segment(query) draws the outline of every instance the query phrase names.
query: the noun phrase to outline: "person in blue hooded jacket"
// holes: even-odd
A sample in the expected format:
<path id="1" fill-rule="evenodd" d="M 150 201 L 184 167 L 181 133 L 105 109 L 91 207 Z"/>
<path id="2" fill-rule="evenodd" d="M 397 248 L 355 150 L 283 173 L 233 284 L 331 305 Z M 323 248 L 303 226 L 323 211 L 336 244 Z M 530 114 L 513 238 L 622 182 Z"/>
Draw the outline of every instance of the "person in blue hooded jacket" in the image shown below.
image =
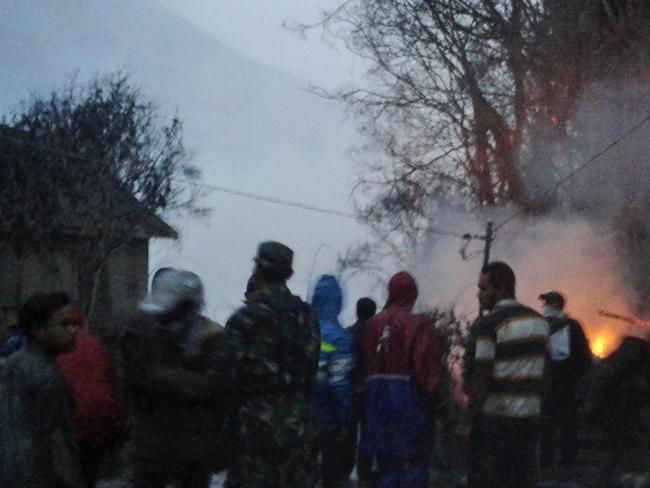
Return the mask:
<path id="1" fill-rule="evenodd" d="M 351 428 L 354 422 L 353 401 L 353 371 L 354 353 L 352 339 L 337 320 L 342 307 L 342 291 L 337 279 L 330 275 L 323 275 L 317 283 L 312 300 L 312 307 L 320 322 L 321 344 L 318 372 L 313 401 L 313 417 L 317 430 L 316 448 L 320 457 L 320 463 L 323 482 L 323 488 L 339 488 L 344 485 L 349 475 L 348 467 L 354 458 L 354 445 L 350 438 Z"/>

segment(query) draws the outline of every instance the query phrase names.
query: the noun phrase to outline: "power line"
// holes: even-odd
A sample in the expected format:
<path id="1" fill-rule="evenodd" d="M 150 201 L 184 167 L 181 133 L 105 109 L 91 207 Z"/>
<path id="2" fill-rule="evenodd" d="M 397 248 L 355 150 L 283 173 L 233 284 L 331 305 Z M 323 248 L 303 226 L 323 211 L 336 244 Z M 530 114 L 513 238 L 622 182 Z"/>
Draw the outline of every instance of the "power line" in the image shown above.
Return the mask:
<path id="1" fill-rule="evenodd" d="M 359 221 L 359 217 L 353 214 L 338 210 L 330 209 L 303 203 L 281 199 L 276 197 L 272 197 L 211 184 L 202 183 L 181 179 L 177 179 L 178 182 L 210 190 L 265 202 L 288 206 L 300 209 L 349 218 Z M 439 235 L 461 239 L 465 239 L 469 238 L 469 234 L 460 234 L 428 226 L 416 227 L 417 230 L 434 233 Z M 481 238 L 478 236 L 470 236 L 473 238 Z"/>
<path id="2" fill-rule="evenodd" d="M 353 214 L 338 210 L 325 208 L 309 204 L 285 200 L 278 198 L 243 191 L 216 185 L 190 181 L 191 180 L 176 179 L 177 182 L 186 184 L 210 190 L 265 202 L 288 206 L 300 209 L 327 214 L 358 220 L 357 216 Z"/>
<path id="3" fill-rule="evenodd" d="M 203 183 L 182 179 L 176 179 L 177 182 L 202 188 L 209 190 L 270 203 L 287 206 L 303 210 L 315 212 L 347 218 L 358 221 L 359 219 L 357 215 L 339 210 L 320 207 L 315 205 L 281 199 L 280 198 L 268 196 L 212 184 Z M 60 157 L 69 158 L 85 162 L 89 161 L 88 157 L 51 147 L 35 142 L 17 138 L 9 135 L 0 131 L 0 137 L 18 144 L 24 144 L 45 151 L 49 152 Z M 421 230 L 439 235 L 461 239 L 467 239 L 469 234 L 460 234 L 428 226 L 423 227 L 419 227 L 415 230 Z"/>
<path id="4" fill-rule="evenodd" d="M 556 191 L 579 172 L 599 159 L 613 148 L 626 139 L 650 121 L 650 114 L 648 114 L 628 130 L 607 146 L 589 159 L 571 171 L 561 180 L 554 186 L 548 189 L 542 193 L 542 196 L 547 196 L 550 191 Z M 519 209 L 507 218 L 497 226 L 495 227 L 494 232 L 499 230 L 526 211 L 523 209 Z"/>
<path id="5" fill-rule="evenodd" d="M 321 208 L 313 205 L 305 204 L 283 200 L 276 198 L 233 189 L 220 186 L 207 184 L 183 179 L 176 179 L 177 182 L 220 192 L 239 196 L 267 202 L 289 206 L 302 209 L 354 219 L 358 219 L 355 215 L 337 210 Z M 10 136 L 0 131 L 0 137 L 15 143 L 28 145 L 28 146 L 49 152 L 55 155 L 66 158 L 75 159 L 84 162 L 88 162 L 89 158 L 81 155 L 55 148 L 50 147 L 39 143 Z"/>

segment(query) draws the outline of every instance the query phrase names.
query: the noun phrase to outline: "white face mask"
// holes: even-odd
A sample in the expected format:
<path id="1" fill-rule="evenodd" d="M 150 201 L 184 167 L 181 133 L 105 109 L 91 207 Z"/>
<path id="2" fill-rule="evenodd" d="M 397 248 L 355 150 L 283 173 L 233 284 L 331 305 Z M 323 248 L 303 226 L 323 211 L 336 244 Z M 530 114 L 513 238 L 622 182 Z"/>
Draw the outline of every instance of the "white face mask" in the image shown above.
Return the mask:
<path id="1" fill-rule="evenodd" d="M 562 311 L 551 305 L 548 305 L 548 304 L 543 306 L 543 315 L 546 317 L 551 318 L 555 318 L 559 317 L 562 313 Z"/>

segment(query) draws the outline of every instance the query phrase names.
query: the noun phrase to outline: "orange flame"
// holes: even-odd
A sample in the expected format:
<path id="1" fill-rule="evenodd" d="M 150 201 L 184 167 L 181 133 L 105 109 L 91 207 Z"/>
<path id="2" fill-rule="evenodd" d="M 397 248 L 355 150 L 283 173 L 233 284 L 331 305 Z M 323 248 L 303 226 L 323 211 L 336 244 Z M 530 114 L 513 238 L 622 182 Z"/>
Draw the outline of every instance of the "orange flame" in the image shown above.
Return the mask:
<path id="1" fill-rule="evenodd" d="M 601 329 L 590 338 L 590 347 L 593 354 L 599 358 L 603 358 L 607 356 L 616 349 L 620 342 L 620 337 L 610 329 L 605 328 Z"/>
<path id="2" fill-rule="evenodd" d="M 552 115 L 551 118 L 551 123 L 555 126 L 557 127 L 558 126 L 559 120 L 557 116 L 556 115 Z"/>

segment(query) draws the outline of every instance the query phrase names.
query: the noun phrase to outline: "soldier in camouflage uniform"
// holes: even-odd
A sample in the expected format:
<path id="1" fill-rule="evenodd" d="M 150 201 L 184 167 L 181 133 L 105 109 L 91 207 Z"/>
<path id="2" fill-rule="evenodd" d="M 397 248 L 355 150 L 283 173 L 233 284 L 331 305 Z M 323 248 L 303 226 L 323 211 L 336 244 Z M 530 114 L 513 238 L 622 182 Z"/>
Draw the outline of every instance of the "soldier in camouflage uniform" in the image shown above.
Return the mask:
<path id="1" fill-rule="evenodd" d="M 311 439 L 310 405 L 318 365 L 320 341 L 318 323 L 309 306 L 290 292 L 285 283 L 292 274 L 293 251 L 278 242 L 264 242 L 259 245 L 254 272 L 255 293 L 248 296 L 245 305 L 230 318 L 213 351 L 213 379 L 231 402 L 226 422 L 227 441 L 232 455 L 229 466 L 226 488 L 306 488 L 310 486 L 312 466 L 309 446 Z"/>

